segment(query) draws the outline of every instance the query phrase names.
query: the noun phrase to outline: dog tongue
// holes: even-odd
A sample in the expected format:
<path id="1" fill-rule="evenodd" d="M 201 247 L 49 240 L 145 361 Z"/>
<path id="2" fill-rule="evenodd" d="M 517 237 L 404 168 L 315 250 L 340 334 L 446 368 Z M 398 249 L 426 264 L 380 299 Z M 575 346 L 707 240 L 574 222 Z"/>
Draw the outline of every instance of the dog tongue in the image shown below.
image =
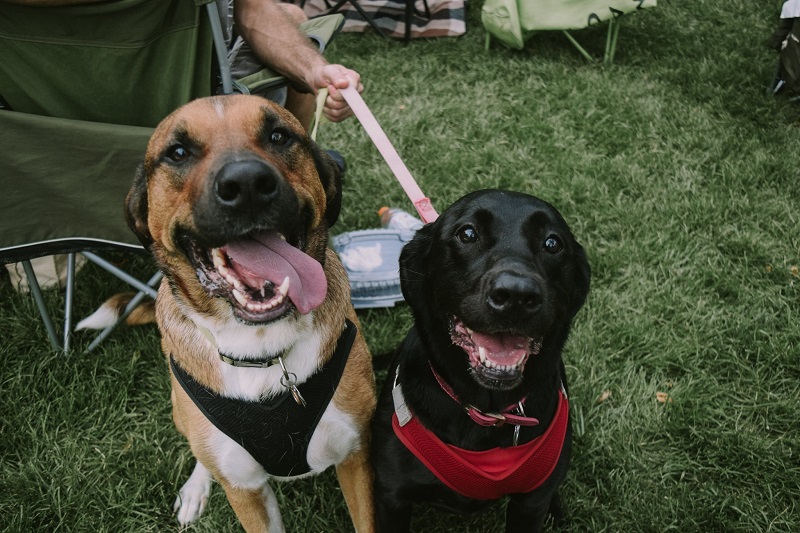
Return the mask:
<path id="1" fill-rule="evenodd" d="M 530 341 L 527 337 L 514 335 L 500 334 L 488 335 L 472 331 L 471 338 L 477 347 L 483 347 L 486 357 L 494 363 L 500 365 L 515 365 L 521 361 L 528 353 Z"/>
<path id="2" fill-rule="evenodd" d="M 281 285 L 287 276 L 290 281 L 288 296 L 301 314 L 306 314 L 321 304 L 327 294 L 327 283 L 322 266 L 318 261 L 286 242 L 274 231 L 268 231 L 256 235 L 250 238 L 238 240 L 228 244 L 223 250 L 236 264 L 234 268 L 241 274 L 239 267 L 244 267 L 250 275 L 269 281 L 277 287 Z"/>

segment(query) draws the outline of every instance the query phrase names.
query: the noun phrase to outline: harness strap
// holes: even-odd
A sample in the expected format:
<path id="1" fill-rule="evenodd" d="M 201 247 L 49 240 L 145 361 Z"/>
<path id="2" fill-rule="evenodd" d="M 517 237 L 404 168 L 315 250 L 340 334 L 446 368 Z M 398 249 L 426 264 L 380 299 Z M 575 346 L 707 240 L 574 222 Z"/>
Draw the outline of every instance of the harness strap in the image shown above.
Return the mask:
<path id="1" fill-rule="evenodd" d="M 552 423 L 543 434 L 527 443 L 517 446 L 479 451 L 467 450 L 445 443 L 420 423 L 417 417 L 412 417 L 408 422 L 401 426 L 396 413 L 392 414 L 392 427 L 397 437 L 442 483 L 465 497 L 484 500 L 493 499 L 509 494 L 530 492 L 542 485 L 552 474 L 560 458 L 569 423 L 568 413 L 569 405 L 566 395 L 560 389 L 558 404 Z"/>
<path id="2" fill-rule="evenodd" d="M 309 442 L 340 381 L 356 336 L 357 328 L 353 323 L 347 320 L 332 357 L 319 371 L 297 387 L 307 401 L 307 407 L 301 407 L 293 401 L 287 401 L 291 396 L 287 391 L 265 401 L 250 401 L 224 397 L 200 384 L 178 364 L 174 357 L 170 355 L 170 368 L 177 381 L 199 409 L 217 428 L 241 446 L 273 476 L 290 477 L 304 474 L 312 471 L 306 459 Z"/>

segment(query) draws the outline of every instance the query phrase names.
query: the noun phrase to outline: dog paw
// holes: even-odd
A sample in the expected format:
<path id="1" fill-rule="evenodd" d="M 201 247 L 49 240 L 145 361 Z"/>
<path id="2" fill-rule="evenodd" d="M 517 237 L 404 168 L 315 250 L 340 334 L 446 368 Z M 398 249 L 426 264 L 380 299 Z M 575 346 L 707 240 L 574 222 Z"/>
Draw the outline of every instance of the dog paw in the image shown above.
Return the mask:
<path id="1" fill-rule="evenodd" d="M 207 469 L 198 462 L 192 474 L 180 490 L 173 506 L 173 511 L 177 516 L 179 524 L 184 527 L 199 518 L 205 509 L 210 494 L 211 486 L 211 476 Z"/>

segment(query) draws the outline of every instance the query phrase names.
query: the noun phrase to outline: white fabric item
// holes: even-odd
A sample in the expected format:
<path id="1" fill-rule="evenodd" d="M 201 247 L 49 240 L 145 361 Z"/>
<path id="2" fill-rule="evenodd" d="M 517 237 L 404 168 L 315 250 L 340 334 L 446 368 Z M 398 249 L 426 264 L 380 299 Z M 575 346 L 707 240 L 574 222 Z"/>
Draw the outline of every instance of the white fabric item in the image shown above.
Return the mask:
<path id="1" fill-rule="evenodd" d="M 787 0 L 782 7 L 780 18 L 784 19 L 791 18 L 795 18 L 800 17 L 800 0 Z"/>

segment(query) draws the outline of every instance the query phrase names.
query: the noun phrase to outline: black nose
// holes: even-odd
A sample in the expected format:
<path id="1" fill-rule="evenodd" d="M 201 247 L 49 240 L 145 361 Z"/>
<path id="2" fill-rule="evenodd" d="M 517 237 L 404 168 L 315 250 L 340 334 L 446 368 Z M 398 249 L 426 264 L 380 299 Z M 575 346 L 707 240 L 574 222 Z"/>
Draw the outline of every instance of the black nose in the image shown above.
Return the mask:
<path id="1" fill-rule="evenodd" d="M 492 309 L 501 312 L 508 312 L 531 313 L 536 311 L 542 303 L 542 294 L 538 283 L 530 277 L 511 272 L 501 272 L 492 281 L 487 298 L 487 302 Z"/>
<path id="2" fill-rule="evenodd" d="M 215 182 L 215 193 L 217 202 L 224 207 L 239 209 L 251 209 L 255 211 L 266 208 L 277 194 L 279 179 L 279 175 L 273 167 L 262 161 L 257 160 L 234 161 L 225 164 L 218 173 Z"/>

